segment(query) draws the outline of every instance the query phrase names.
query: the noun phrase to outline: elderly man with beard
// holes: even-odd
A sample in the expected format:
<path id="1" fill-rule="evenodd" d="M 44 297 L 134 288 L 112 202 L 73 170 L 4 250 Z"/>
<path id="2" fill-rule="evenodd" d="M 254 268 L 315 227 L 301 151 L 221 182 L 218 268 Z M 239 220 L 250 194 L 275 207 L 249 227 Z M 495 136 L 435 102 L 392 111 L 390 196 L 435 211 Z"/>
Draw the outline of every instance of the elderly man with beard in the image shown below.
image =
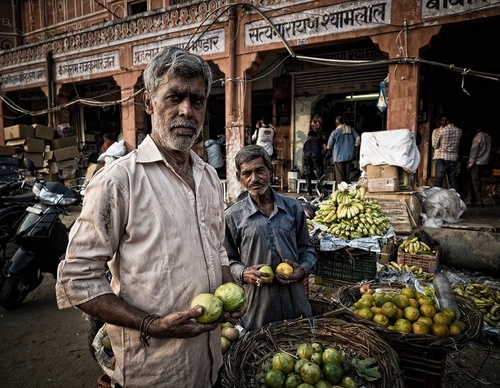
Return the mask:
<path id="1" fill-rule="evenodd" d="M 201 293 L 212 293 L 223 283 L 233 281 L 224 247 L 224 208 L 219 179 L 215 170 L 190 150 L 202 128 L 212 77 L 208 64 L 199 57 L 177 48 L 166 48 L 158 53 L 144 71 L 144 100 L 147 113 L 152 116 L 152 132 L 137 149 L 103 168 L 94 176 L 87 189 L 83 209 L 71 231 L 66 257 L 59 267 L 56 291 L 59 308 L 76 307 L 106 323 L 116 362 L 111 378 L 116 387 L 212 387 L 217 381 L 219 369 L 222 365 L 220 323 L 225 320 L 236 323 L 245 310 L 229 314 L 212 323 L 199 323 L 196 319 L 205 311 L 202 306 L 190 306 L 192 298 Z M 112 275 L 110 284 L 104 274 L 106 263 Z"/>
<path id="2" fill-rule="evenodd" d="M 304 281 L 315 269 L 317 255 L 310 241 L 305 214 L 301 205 L 296 199 L 278 194 L 270 186 L 271 168 L 271 156 L 259 145 L 249 145 L 240 150 L 235 157 L 237 177 L 248 192 L 247 197 L 235 203 L 226 210 L 226 229 L 225 246 L 228 254 L 231 271 L 235 280 L 243 285 L 246 292 L 248 308 L 241 320 L 241 325 L 247 330 L 257 329 L 269 323 L 289 319 L 312 316 L 312 310 L 304 288 Z M 275 269 L 283 261 L 293 266 L 293 273 L 288 275 L 276 273 L 273 279 L 265 278 L 268 274 L 260 270 L 265 264 Z"/>

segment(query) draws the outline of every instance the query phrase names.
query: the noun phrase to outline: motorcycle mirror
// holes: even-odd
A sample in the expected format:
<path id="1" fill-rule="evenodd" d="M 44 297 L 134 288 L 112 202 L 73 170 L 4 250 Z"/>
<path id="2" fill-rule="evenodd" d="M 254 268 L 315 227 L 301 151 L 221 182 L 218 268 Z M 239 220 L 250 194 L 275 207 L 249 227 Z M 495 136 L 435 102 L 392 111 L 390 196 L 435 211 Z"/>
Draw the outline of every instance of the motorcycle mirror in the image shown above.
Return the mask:
<path id="1" fill-rule="evenodd" d="M 27 169 L 32 173 L 34 173 L 35 167 L 34 163 L 30 159 L 26 158 L 24 159 L 24 163 Z"/>

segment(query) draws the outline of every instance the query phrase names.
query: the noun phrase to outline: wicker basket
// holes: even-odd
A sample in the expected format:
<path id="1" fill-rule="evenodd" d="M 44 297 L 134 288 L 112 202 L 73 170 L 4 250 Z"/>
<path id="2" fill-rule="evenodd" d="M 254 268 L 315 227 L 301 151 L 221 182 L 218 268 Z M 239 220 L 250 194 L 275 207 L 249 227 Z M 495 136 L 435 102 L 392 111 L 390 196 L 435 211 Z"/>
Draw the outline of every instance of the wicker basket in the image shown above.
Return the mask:
<path id="1" fill-rule="evenodd" d="M 222 387 L 227 388 L 264 388 L 263 376 L 269 365 L 275 352 L 284 351 L 294 354 L 298 345 L 304 342 L 318 342 L 326 346 L 334 346 L 340 348 L 344 354 L 343 366 L 350 365 L 350 361 L 355 357 L 363 358 L 375 356 L 382 378 L 373 382 L 365 382 L 364 387 L 386 387 L 403 388 L 404 384 L 400 373 L 398 357 L 393 349 L 382 339 L 361 325 L 349 323 L 340 319 L 319 317 L 309 319 L 305 318 L 269 324 L 258 330 L 249 332 L 232 346 L 224 358 L 224 369 L 222 373 Z"/>
<path id="2" fill-rule="evenodd" d="M 331 305 L 332 316 L 339 316 L 348 321 L 364 325 L 368 327 L 376 332 L 392 345 L 393 343 L 400 342 L 405 346 L 409 344 L 413 346 L 420 347 L 422 351 L 428 350 L 429 347 L 438 349 L 442 351 L 455 351 L 462 348 L 471 340 L 475 338 L 481 333 L 483 325 L 482 315 L 473 302 L 464 297 L 455 294 L 456 301 L 461 313 L 461 320 L 467 323 L 468 329 L 459 336 L 444 338 L 437 337 L 433 335 L 420 335 L 389 330 L 385 327 L 363 318 L 357 315 L 349 309 L 361 296 L 358 285 L 341 287 L 333 297 L 334 300 Z M 394 291 L 406 287 L 405 283 L 371 283 L 372 289 L 381 289 L 387 291 Z"/>
<path id="3" fill-rule="evenodd" d="M 462 348 L 471 340 L 477 337 L 481 332 L 483 325 L 482 313 L 466 298 L 455 295 L 456 301 L 461 313 L 461 320 L 467 323 L 468 329 L 459 336 L 441 338 L 431 335 L 420 335 L 389 330 L 384 327 L 357 315 L 348 308 L 361 297 L 360 296 L 359 285 L 341 287 L 334 296 L 331 306 L 332 310 L 324 315 L 338 317 L 350 322 L 364 325 L 378 334 L 397 352 L 406 388 L 428 388 L 441 387 L 441 380 L 444 373 L 447 354 Z M 402 283 L 372 283 L 371 288 L 386 291 L 394 291 L 407 286 Z"/>

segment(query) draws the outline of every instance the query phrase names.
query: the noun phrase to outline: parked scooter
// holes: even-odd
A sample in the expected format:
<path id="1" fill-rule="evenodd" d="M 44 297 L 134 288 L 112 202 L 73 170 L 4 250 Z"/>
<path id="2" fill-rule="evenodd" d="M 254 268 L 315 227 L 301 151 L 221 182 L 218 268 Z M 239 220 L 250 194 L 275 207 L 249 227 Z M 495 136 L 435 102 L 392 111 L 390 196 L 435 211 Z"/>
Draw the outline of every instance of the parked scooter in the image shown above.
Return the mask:
<path id="1" fill-rule="evenodd" d="M 66 208 L 70 206 L 75 206 L 81 202 L 81 196 L 79 192 L 65 186 L 61 183 L 55 182 L 36 181 L 32 189 L 38 201 L 34 206 L 27 207 L 24 215 L 20 221 L 14 237 L 14 242 L 20 246 L 11 259 L 6 261 L 0 281 L 0 305 L 7 310 L 11 310 L 20 306 L 28 294 L 39 286 L 43 279 L 43 273 L 50 273 L 56 278 L 58 265 L 67 248 L 69 228 L 64 225 L 60 218 L 60 214 L 68 214 Z"/>
<path id="2" fill-rule="evenodd" d="M 14 235 L 17 227 L 18 222 L 24 214 L 26 208 L 35 204 L 36 198 L 32 190 L 33 183 L 36 178 L 27 178 L 19 171 L 19 179 L 15 181 L 2 183 L 0 185 L 0 247 L 3 252 L 3 259 L 5 259 L 6 248 L 8 243 L 12 241 Z M 29 171 L 34 172 L 34 165 L 30 160 L 26 159 L 25 164 Z"/>

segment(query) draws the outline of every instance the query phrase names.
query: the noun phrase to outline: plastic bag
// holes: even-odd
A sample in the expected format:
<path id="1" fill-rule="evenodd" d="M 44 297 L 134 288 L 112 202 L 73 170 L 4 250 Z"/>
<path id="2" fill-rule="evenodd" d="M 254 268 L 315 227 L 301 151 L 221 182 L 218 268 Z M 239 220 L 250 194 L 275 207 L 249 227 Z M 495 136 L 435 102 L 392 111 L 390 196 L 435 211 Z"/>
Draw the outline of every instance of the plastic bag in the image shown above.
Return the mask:
<path id="1" fill-rule="evenodd" d="M 110 147 L 103 153 L 98 157 L 98 162 L 104 161 L 106 165 L 107 164 L 117 159 L 126 154 L 126 148 L 124 143 L 124 139 L 114 143 L 110 145 Z"/>
<path id="2" fill-rule="evenodd" d="M 95 337 L 92 343 L 92 346 L 95 350 L 95 355 L 97 362 L 102 368 L 105 373 L 112 378 L 114 372 L 111 368 L 111 360 L 113 356 L 111 352 L 105 348 L 103 342 L 104 336 L 104 331 L 105 325 L 100 328 Z"/>
<path id="3" fill-rule="evenodd" d="M 450 189 L 434 188 L 427 190 L 433 192 L 429 194 L 422 193 L 422 199 L 424 197 L 422 218 L 424 227 L 441 227 L 443 223 L 455 223 L 461 221 L 460 216 L 466 211 L 466 205 L 455 190 Z"/>

